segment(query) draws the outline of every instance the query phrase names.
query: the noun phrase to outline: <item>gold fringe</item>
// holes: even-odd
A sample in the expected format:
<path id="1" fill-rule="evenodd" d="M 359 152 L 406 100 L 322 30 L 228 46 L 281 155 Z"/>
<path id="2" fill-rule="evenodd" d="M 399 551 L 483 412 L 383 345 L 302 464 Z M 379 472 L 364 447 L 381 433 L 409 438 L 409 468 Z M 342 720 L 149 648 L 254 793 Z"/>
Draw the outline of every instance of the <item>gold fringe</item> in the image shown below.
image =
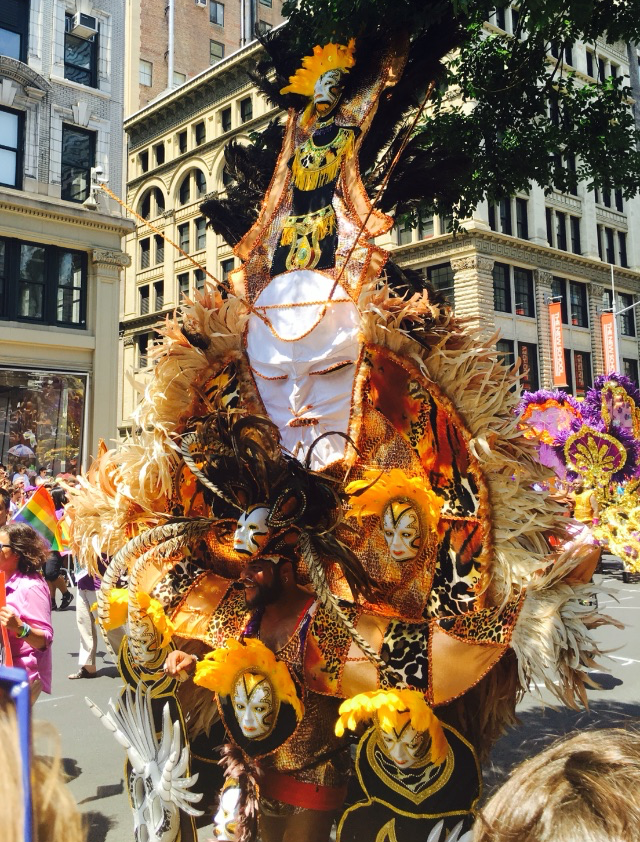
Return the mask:
<path id="1" fill-rule="evenodd" d="M 336 218 L 334 209 L 330 205 L 318 211 L 304 216 L 294 216 L 288 217 L 284 224 L 280 244 L 285 247 L 297 243 L 298 239 L 311 234 L 315 243 L 329 235 L 334 233 L 336 229 Z"/>
<path id="2" fill-rule="evenodd" d="M 305 167 L 301 162 L 301 158 L 306 151 L 306 144 L 296 151 L 291 167 L 293 180 L 296 187 L 303 191 L 310 191 L 330 183 L 337 178 L 342 161 L 353 154 L 355 143 L 355 136 L 352 131 L 342 130 L 344 139 L 334 159 L 320 167 L 316 168 Z"/>

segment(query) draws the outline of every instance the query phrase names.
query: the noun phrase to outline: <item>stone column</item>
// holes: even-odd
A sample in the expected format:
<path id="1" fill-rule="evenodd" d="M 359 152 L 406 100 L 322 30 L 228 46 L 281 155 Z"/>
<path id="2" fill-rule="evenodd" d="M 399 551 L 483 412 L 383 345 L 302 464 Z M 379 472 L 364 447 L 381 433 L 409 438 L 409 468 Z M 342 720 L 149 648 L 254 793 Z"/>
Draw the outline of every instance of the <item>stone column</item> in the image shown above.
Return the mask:
<path id="1" fill-rule="evenodd" d="M 493 258 L 480 254 L 475 253 L 465 256 L 452 258 L 450 262 L 454 273 L 455 312 L 457 316 L 469 319 L 472 326 L 483 328 L 483 332 L 492 333 L 495 329 L 493 283 L 492 270 L 495 262 Z"/>
<path id="2" fill-rule="evenodd" d="M 539 351 L 538 355 L 540 367 L 540 387 L 548 389 L 553 388 L 553 373 L 551 348 L 550 322 L 548 305 L 551 299 L 553 274 L 541 269 L 536 269 L 534 273 L 536 311 L 537 315 L 537 330 Z"/>
<path id="3" fill-rule="evenodd" d="M 99 438 L 108 442 L 117 437 L 117 428 L 119 336 L 119 280 L 121 270 L 130 264 L 130 256 L 121 251 L 101 248 L 93 250 L 91 254 L 93 274 L 95 285 L 95 308 L 93 321 L 95 326 L 95 348 L 93 362 L 93 376 L 89 394 L 88 428 L 85 432 L 85 454 L 95 457 Z"/>

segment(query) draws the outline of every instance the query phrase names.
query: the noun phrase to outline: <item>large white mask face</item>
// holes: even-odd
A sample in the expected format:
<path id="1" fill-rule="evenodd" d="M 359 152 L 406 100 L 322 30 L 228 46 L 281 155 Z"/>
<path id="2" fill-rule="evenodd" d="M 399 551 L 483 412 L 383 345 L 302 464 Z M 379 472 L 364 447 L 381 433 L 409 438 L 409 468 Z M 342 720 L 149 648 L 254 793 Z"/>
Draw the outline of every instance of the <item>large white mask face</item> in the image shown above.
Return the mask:
<path id="1" fill-rule="evenodd" d="M 239 786 L 230 785 L 225 787 L 222 791 L 217 811 L 213 820 L 213 829 L 214 839 L 223 842 L 236 842 L 237 838 L 237 818 L 238 806 L 240 798 L 240 790 Z"/>
<path id="2" fill-rule="evenodd" d="M 304 304 L 308 302 L 327 300 L 334 282 L 323 274 L 307 270 L 298 270 L 275 277 L 253 304 L 259 310 L 262 305 L 273 329 L 257 316 L 250 315 L 246 348 L 259 392 L 268 414 L 280 430 L 283 446 L 302 461 L 313 441 L 325 432 L 348 432 L 353 388 L 360 349 L 359 333 L 360 321 L 358 310 L 341 286 L 337 286 L 329 304 Z M 322 440 L 312 451 L 311 468 L 317 470 L 343 457 L 348 444 L 341 436 L 331 436 Z M 276 306 L 289 303 L 303 306 Z"/>
<path id="3" fill-rule="evenodd" d="M 379 730 L 379 743 L 384 751 L 399 768 L 405 770 L 424 762 L 430 743 L 430 736 L 428 732 L 417 732 L 408 721 L 399 732 L 394 729 L 390 732 Z"/>
<path id="4" fill-rule="evenodd" d="M 411 504 L 403 502 L 392 502 L 383 512 L 383 524 L 384 536 L 388 546 L 391 557 L 394 561 L 401 562 L 415 558 L 419 551 L 421 542 L 421 535 L 420 522 L 416 510 Z"/>
<path id="5" fill-rule="evenodd" d="M 254 555 L 266 544 L 268 537 L 268 529 L 267 522 L 269 511 L 267 507 L 258 505 L 243 513 L 238 520 L 234 538 L 234 550 L 241 554 L 250 556 Z"/>
<path id="6" fill-rule="evenodd" d="M 274 700 L 272 687 L 264 676 L 245 673 L 240 676 L 233 690 L 232 702 L 235 715 L 243 735 L 249 739 L 259 739 L 268 735 L 272 730 L 274 723 Z"/>
<path id="7" fill-rule="evenodd" d="M 318 114 L 322 116 L 331 112 L 339 100 L 343 89 L 342 80 L 343 74 L 338 70 L 329 70 L 320 76 L 316 82 L 314 88 L 313 100 L 315 108 Z"/>

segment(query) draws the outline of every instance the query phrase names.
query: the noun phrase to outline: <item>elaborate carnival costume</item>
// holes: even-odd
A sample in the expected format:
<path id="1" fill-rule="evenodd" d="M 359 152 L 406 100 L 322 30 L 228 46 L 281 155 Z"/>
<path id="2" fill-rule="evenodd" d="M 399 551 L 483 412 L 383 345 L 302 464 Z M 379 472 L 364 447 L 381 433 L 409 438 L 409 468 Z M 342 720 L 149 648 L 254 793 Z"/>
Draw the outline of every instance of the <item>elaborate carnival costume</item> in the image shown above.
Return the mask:
<path id="1" fill-rule="evenodd" d="M 536 442 L 541 462 L 555 472 L 555 485 L 573 499 L 575 524 L 570 528 L 574 539 L 605 548 L 623 559 L 628 572 L 640 572 L 640 500 L 637 493 L 640 480 L 640 393 L 636 384 L 624 375 L 613 373 L 596 377 L 593 388 L 589 389 L 583 402 L 579 402 L 562 392 L 541 390 L 524 396 L 518 409 L 521 429 Z"/>
<path id="2" fill-rule="evenodd" d="M 360 736 L 357 767 L 371 839 L 426 838 L 430 828 L 471 816 L 479 791 L 478 758 L 504 726 L 513 722 L 516 696 L 535 679 L 571 705 L 584 698 L 580 673 L 598 651 L 586 632 L 594 611 L 580 602 L 589 590 L 573 573 L 584 555 L 580 546 L 550 558 L 544 536 L 561 509 L 532 489 L 547 476 L 514 418 L 513 380 L 490 347 L 425 292 L 400 294 L 383 272 L 388 253 L 370 241 L 390 228 L 394 220 L 371 206 L 358 171 L 358 154 L 381 97 L 400 77 L 405 57 L 388 50 L 378 73 L 356 76 L 355 44 L 316 47 L 285 90 L 314 99 L 289 113 L 280 155 L 258 218 L 234 249 L 244 265 L 232 275 L 233 290 L 224 298 L 213 288 L 185 302 L 154 351 L 156 366 L 136 419 L 141 432 L 114 452 L 103 453 L 73 497 L 74 537 L 80 554 L 107 553 L 112 557 L 99 597 L 100 622 L 117 623 L 118 605 L 126 604 L 130 632 L 119 659 L 129 688 L 105 719 L 120 736 L 135 772 L 144 746 L 135 747 L 120 709 L 143 722 L 163 798 L 182 809 L 180 837 L 174 817 L 149 831 L 153 842 L 193 839 L 191 791 L 198 788 L 181 757 L 181 776 L 171 776 L 181 753 L 165 744 L 208 733 L 219 711 L 229 743 L 227 788 L 256 788 L 264 810 L 335 809 L 342 803 L 348 773 L 347 735 L 333 732 L 341 700 L 396 688 L 396 726 L 420 731 L 411 711 L 437 708 L 447 739 L 447 760 L 426 759 L 424 737 L 416 736 L 417 770 L 396 774 L 372 731 Z M 310 596 L 290 641 L 267 664 L 253 640 L 261 622 L 235 585 L 246 558 L 292 561 Z M 211 650 L 213 666 L 242 659 L 244 672 L 214 668 L 211 680 L 176 682 L 161 673 L 167 651 L 175 646 L 198 655 Z M 266 732 L 259 746 L 243 732 L 239 706 L 257 698 L 268 710 Z M 339 823 L 342 840 L 352 838 L 357 802 Z M 266 679 L 282 666 L 294 688 Z M 138 782 L 132 779 L 132 798 L 143 818 L 150 805 L 137 805 Z M 116 579 L 128 575 L 127 599 L 115 589 Z M 348 96 L 341 93 L 345 74 L 353 75 Z M 563 631 L 571 624 L 571 646 Z"/>

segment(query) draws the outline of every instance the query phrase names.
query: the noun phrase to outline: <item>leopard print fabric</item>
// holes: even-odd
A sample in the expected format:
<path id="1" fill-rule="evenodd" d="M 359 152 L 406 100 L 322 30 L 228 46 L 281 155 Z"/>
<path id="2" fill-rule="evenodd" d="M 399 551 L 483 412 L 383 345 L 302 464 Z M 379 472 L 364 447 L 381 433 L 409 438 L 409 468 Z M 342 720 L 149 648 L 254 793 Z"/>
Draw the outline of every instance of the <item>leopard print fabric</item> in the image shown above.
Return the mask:
<path id="1" fill-rule="evenodd" d="M 162 603 L 165 613 L 169 614 L 176 607 L 198 576 L 205 570 L 188 558 L 183 558 L 158 582 L 152 590 L 150 595 Z"/>
<path id="2" fill-rule="evenodd" d="M 438 621 L 438 625 L 450 634 L 462 640 L 468 640 L 481 643 L 509 644 L 513 630 L 517 621 L 524 595 L 520 595 L 517 599 L 511 601 L 503 608 L 492 607 L 450 618 L 442 618 Z"/>
<path id="3" fill-rule="evenodd" d="M 429 687 L 429 636 L 430 628 L 429 624 L 423 624 L 409 623 L 398 620 L 392 620 L 387 628 L 385 635 L 381 652 L 381 656 L 392 670 L 398 675 L 399 680 L 413 687 L 427 691 Z"/>

